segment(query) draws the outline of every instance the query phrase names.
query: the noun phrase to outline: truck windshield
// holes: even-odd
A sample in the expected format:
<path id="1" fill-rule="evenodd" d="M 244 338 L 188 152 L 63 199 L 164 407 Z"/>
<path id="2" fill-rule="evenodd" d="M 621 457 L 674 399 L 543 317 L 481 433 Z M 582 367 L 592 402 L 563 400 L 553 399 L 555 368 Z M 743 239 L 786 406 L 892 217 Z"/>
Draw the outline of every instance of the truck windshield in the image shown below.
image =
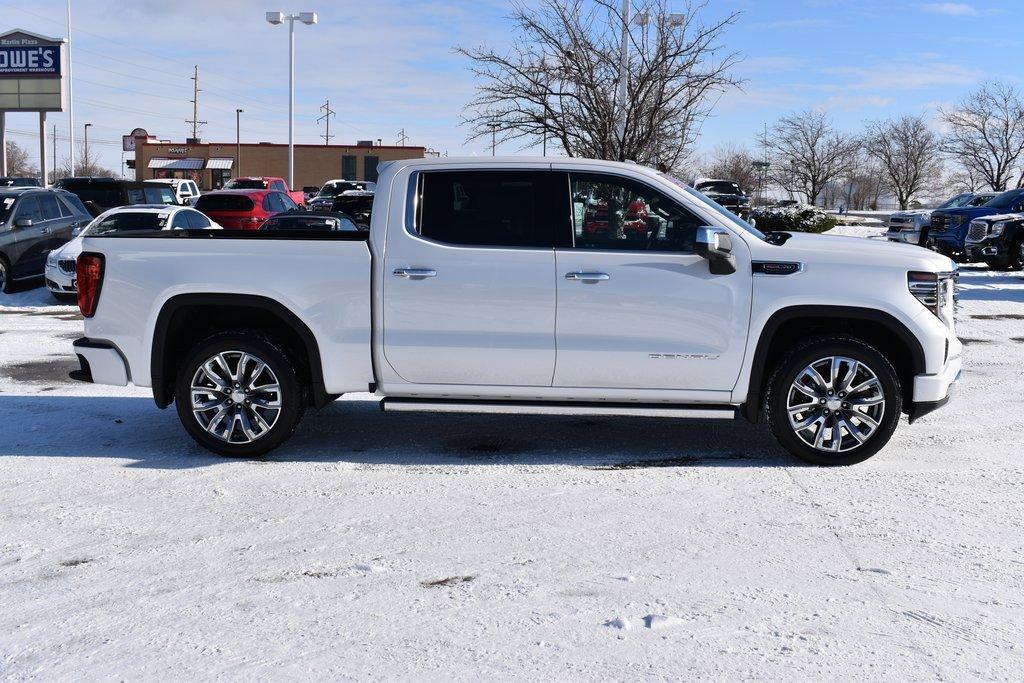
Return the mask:
<path id="1" fill-rule="evenodd" d="M 142 212 L 119 212 L 93 222 L 86 231 L 89 235 L 93 236 L 132 231 L 161 230 L 166 226 L 170 213 Z"/>
<path id="2" fill-rule="evenodd" d="M 954 208 L 966 205 L 974 195 L 970 193 L 965 193 L 963 194 L 957 195 L 949 199 L 936 207 L 938 209 Z"/>
<path id="3" fill-rule="evenodd" d="M 668 174 L 662 173 L 660 175 L 667 180 L 683 190 L 690 197 L 706 205 L 726 219 L 729 223 L 738 229 L 754 236 L 761 240 L 765 240 L 765 234 L 755 228 L 747 222 L 699 192 L 690 187 L 682 181 Z"/>
<path id="4" fill-rule="evenodd" d="M 706 181 L 697 183 L 696 188 L 700 193 L 708 192 L 720 194 L 730 194 L 741 195 L 742 192 L 738 184 L 730 181 Z"/>

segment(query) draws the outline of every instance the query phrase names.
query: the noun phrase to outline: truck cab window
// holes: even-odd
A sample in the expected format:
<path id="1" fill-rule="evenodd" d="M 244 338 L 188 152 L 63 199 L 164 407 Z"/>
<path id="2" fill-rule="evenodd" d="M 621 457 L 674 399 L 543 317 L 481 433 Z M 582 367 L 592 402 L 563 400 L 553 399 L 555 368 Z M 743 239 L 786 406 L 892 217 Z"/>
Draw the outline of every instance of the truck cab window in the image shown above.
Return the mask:
<path id="1" fill-rule="evenodd" d="M 427 172 L 420 175 L 419 198 L 415 231 L 423 237 L 450 244 L 472 246 L 552 248 L 556 243 L 556 236 L 564 223 L 563 212 L 566 183 L 565 174 L 531 171 L 474 171 L 470 172 Z"/>
<path id="2" fill-rule="evenodd" d="M 571 174 L 571 184 L 574 245 L 576 249 L 669 251 L 676 252 L 693 252 L 697 228 L 704 224 L 699 218 L 658 191 L 630 179 L 600 174 Z"/>

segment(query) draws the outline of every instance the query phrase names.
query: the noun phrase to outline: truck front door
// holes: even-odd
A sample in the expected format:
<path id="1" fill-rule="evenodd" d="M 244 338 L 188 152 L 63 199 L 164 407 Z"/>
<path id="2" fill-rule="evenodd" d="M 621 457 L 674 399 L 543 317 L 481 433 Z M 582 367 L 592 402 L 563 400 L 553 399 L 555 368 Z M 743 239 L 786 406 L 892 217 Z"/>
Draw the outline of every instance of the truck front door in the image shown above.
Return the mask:
<path id="1" fill-rule="evenodd" d="M 675 200 L 643 182 L 613 175 L 571 173 L 573 248 L 557 248 L 557 360 L 553 386 L 570 387 L 727 391 L 733 388 L 742 364 L 750 312 L 752 280 L 749 255 L 742 240 L 733 239 L 738 271 L 728 275 L 711 274 L 706 260 L 694 253 L 695 231 L 706 223 Z"/>
<path id="2" fill-rule="evenodd" d="M 394 371 L 408 383 L 510 386 L 550 386 L 555 363 L 555 236 L 568 233 L 568 218 L 564 213 L 567 176 L 543 170 L 422 171 L 411 176 L 409 188 L 396 188 L 396 192 L 409 192 L 409 209 L 401 220 L 389 222 L 383 272 L 383 345 L 385 358 Z"/>

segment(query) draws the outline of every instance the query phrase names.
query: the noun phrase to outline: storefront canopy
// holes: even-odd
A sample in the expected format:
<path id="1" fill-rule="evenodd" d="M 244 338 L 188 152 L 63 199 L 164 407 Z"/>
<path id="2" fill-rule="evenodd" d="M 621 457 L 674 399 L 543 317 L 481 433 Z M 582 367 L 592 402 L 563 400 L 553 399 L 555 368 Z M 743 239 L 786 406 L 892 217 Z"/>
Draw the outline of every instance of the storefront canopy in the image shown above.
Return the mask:
<path id="1" fill-rule="evenodd" d="M 177 159 L 161 158 L 152 158 L 148 164 L 148 168 L 154 169 L 177 170 L 199 170 L 203 168 L 203 158 L 181 158 Z"/>
<path id="2" fill-rule="evenodd" d="M 205 167 L 207 169 L 231 169 L 233 164 L 234 158 L 209 158 Z"/>

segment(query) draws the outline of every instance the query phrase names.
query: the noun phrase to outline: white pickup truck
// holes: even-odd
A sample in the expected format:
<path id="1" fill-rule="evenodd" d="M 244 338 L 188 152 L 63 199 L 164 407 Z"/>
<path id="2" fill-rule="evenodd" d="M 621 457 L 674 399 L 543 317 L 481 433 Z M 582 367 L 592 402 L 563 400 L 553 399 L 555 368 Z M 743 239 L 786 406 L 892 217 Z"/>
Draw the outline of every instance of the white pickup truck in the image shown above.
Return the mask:
<path id="1" fill-rule="evenodd" d="M 258 456 L 283 443 L 296 428 L 307 406 L 321 407 L 346 392 L 376 392 L 385 411 L 484 412 L 757 420 L 762 410 L 780 443 L 799 458 L 819 464 L 850 464 L 866 459 L 885 446 L 904 412 L 911 421 L 945 403 L 962 364 L 953 319 L 954 263 L 920 247 L 853 238 L 760 232 L 669 175 L 630 163 L 544 158 L 400 160 L 382 165 L 368 233 L 193 231 L 115 234 L 85 238 L 77 276 L 86 337 L 74 343 L 82 368 L 72 376 L 97 383 L 151 387 L 158 407 L 175 404 L 184 428 L 204 447 L 226 456 Z"/>

